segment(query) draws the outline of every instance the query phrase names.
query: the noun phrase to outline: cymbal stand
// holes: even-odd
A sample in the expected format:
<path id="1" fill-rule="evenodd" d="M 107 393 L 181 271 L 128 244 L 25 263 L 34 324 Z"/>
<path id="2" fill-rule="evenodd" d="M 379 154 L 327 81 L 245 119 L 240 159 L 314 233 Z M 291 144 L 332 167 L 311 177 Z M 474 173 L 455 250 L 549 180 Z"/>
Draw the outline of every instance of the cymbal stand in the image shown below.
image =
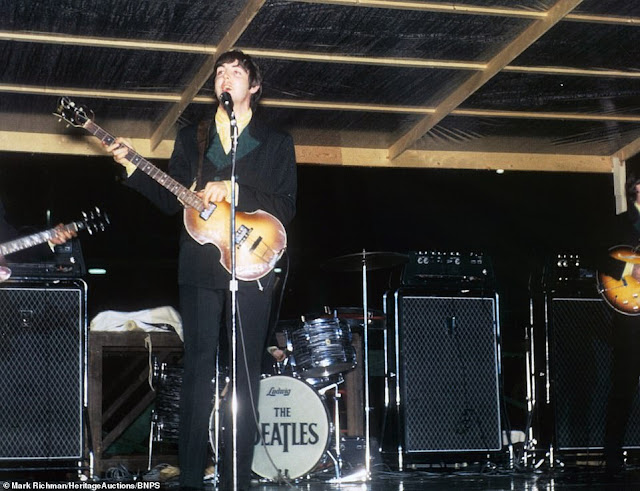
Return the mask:
<path id="1" fill-rule="evenodd" d="M 363 304 L 363 341 L 364 345 L 363 349 L 364 367 L 364 386 L 365 408 L 365 459 L 366 479 L 369 480 L 371 476 L 371 462 L 370 427 L 370 405 L 369 382 L 369 365 L 368 342 L 368 330 L 367 275 L 366 251 L 363 248 L 362 255 L 362 282 Z"/>

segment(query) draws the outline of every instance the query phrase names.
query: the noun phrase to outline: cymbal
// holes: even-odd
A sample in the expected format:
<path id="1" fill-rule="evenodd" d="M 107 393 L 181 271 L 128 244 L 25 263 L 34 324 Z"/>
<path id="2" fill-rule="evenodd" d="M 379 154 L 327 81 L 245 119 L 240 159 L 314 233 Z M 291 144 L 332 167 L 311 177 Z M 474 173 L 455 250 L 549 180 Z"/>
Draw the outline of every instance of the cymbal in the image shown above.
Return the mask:
<path id="1" fill-rule="evenodd" d="M 363 307 L 338 307 L 332 310 L 336 313 L 338 318 L 347 319 L 354 319 L 363 320 Z M 384 320 L 384 315 L 383 311 L 379 310 L 372 309 L 368 309 L 368 320 Z"/>
<path id="2" fill-rule="evenodd" d="M 389 268 L 407 263 L 409 259 L 408 254 L 403 254 L 392 252 L 363 252 L 339 256 L 326 261 L 323 265 L 324 268 L 335 271 L 351 272 L 362 271 L 363 263 L 364 262 L 368 271 Z"/>
<path id="3" fill-rule="evenodd" d="M 336 313 L 338 318 L 348 324 L 352 331 L 361 331 L 364 325 L 363 318 L 363 308 L 359 307 L 339 307 L 334 310 Z M 383 311 L 370 309 L 369 308 L 367 318 L 367 328 L 370 330 L 384 330 L 385 324 L 385 317 Z"/>

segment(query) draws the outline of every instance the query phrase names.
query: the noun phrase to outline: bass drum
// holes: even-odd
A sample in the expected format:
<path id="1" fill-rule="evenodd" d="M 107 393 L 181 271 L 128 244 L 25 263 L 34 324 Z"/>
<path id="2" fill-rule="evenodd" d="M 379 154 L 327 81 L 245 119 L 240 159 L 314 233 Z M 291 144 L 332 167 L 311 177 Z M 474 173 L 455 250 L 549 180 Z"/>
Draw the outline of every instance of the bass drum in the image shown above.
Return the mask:
<path id="1" fill-rule="evenodd" d="M 252 471 L 256 474 L 272 481 L 279 482 L 285 479 L 295 479 L 309 474 L 320 462 L 329 444 L 331 432 L 329 413 L 323 400 L 313 388 L 305 382 L 290 376 L 277 375 L 262 379 L 260 383 L 259 410 L 261 439 L 255 443 Z"/>

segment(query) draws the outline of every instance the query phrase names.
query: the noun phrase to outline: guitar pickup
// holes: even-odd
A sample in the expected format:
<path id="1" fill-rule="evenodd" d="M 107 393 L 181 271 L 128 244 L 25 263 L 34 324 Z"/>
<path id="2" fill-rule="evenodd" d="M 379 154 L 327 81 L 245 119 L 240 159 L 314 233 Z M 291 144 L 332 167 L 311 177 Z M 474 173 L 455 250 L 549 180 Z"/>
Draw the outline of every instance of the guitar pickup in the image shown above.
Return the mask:
<path id="1" fill-rule="evenodd" d="M 213 203 L 212 202 L 209 206 L 199 213 L 200 218 L 201 218 L 205 221 L 209 219 L 217 207 L 218 206 Z"/>
<path id="2" fill-rule="evenodd" d="M 262 237 L 258 237 L 254 242 L 252 246 L 250 247 L 249 251 L 253 253 L 253 252 L 258 246 L 261 242 L 262 241 Z"/>
<path id="3" fill-rule="evenodd" d="M 236 232 L 235 239 L 236 244 L 238 248 L 246 241 L 250 233 L 251 233 L 253 229 L 248 227 L 244 225 L 241 225 L 237 230 Z"/>

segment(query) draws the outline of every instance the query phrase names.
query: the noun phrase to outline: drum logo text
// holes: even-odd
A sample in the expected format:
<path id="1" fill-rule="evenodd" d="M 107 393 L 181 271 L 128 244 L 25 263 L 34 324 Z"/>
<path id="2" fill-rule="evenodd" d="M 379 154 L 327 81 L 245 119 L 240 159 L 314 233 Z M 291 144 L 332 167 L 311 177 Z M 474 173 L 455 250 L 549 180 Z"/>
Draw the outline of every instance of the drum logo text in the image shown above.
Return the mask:
<path id="1" fill-rule="evenodd" d="M 289 396 L 291 392 L 291 389 L 286 389 L 271 387 L 267 393 L 265 394 L 268 396 L 276 396 L 278 395 Z"/>
<path id="2" fill-rule="evenodd" d="M 319 440 L 319 436 L 317 432 L 317 423 L 299 422 L 269 422 L 267 423 L 261 423 L 261 429 L 262 439 L 265 445 L 270 446 L 276 445 L 282 447 L 282 452 L 288 453 L 290 446 L 299 446 L 316 445 Z"/>

